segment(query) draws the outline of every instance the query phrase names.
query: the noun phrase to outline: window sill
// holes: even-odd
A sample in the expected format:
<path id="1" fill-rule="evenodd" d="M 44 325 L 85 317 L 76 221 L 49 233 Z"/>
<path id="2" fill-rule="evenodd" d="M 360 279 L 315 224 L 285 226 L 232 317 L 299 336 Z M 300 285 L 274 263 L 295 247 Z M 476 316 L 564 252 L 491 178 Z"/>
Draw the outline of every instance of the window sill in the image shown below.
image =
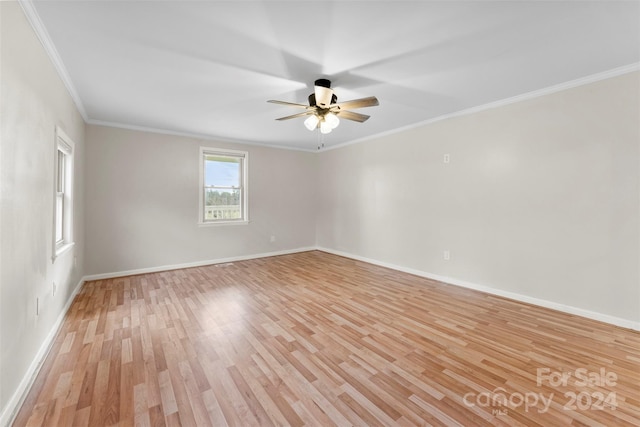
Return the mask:
<path id="1" fill-rule="evenodd" d="M 56 259 L 72 249 L 74 247 L 75 243 L 76 242 L 70 242 L 55 248 L 54 254 L 52 258 L 52 262 L 55 262 Z"/>
<path id="2" fill-rule="evenodd" d="M 197 225 L 200 227 L 218 226 L 239 225 L 248 225 L 250 221 L 246 220 L 241 220 L 243 221 L 224 221 L 208 222 L 204 222 L 200 221 Z"/>

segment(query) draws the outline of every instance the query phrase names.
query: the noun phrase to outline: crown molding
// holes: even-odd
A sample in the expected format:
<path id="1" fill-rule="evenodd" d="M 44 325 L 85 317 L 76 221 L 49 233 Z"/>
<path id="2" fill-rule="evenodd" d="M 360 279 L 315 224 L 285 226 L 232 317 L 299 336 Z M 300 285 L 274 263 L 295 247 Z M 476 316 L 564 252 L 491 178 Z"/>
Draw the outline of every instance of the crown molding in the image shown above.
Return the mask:
<path id="1" fill-rule="evenodd" d="M 214 135 L 175 131 L 165 129 L 150 127 L 125 124 L 117 122 L 112 122 L 96 120 L 85 120 L 87 124 L 91 125 L 122 129 L 164 135 L 168 135 L 184 137 L 202 140 L 259 147 L 295 151 L 314 153 L 318 151 L 314 149 L 286 146 L 281 145 L 234 139 L 230 138 L 218 137 Z"/>
<path id="2" fill-rule="evenodd" d="M 53 64 L 58 74 L 69 93 L 85 122 L 89 120 L 85 109 L 60 56 L 39 16 L 32 0 L 18 0 L 29 22 Z"/>
<path id="3" fill-rule="evenodd" d="M 360 143 L 417 128 L 451 118 L 467 115 L 524 101 L 551 94 L 615 77 L 636 71 L 640 71 L 640 62 L 638 62 L 612 69 L 537 90 L 477 106 L 432 118 L 423 121 L 387 131 L 335 145 L 320 150 L 321 152 L 340 148 L 347 146 Z"/>
<path id="4" fill-rule="evenodd" d="M 462 110 L 432 118 L 416 123 L 386 131 L 316 150 L 286 146 L 234 140 L 220 138 L 210 135 L 202 135 L 185 132 L 180 132 L 90 119 L 66 69 L 62 60 L 37 12 L 33 0 L 18 0 L 28 20 L 52 62 L 85 122 L 89 124 L 164 134 L 207 139 L 233 143 L 237 143 L 289 150 L 311 152 L 322 152 L 360 143 L 406 131 L 451 118 L 475 113 L 535 98 L 603 80 L 640 70 L 640 62 L 627 65 L 537 90 Z"/>

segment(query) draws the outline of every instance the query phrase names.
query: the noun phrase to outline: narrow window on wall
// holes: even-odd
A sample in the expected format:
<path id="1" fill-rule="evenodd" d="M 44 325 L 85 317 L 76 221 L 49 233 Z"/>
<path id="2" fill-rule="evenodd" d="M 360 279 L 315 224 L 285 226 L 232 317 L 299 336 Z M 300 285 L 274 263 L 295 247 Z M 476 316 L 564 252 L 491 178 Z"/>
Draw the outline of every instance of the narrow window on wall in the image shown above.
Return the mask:
<path id="1" fill-rule="evenodd" d="M 204 224 L 221 224 L 244 223 L 248 222 L 247 191 L 247 177 L 248 153 L 243 151 L 226 150 L 201 147 L 200 152 L 200 190 L 199 194 L 200 202 L 199 223 Z"/>
<path id="2" fill-rule="evenodd" d="M 56 139 L 54 161 L 54 232 L 53 240 L 54 244 L 53 252 L 54 254 L 54 259 L 68 249 L 73 245 L 72 230 L 73 232 L 73 174 L 74 144 L 71 140 L 59 127 L 56 131 Z"/>

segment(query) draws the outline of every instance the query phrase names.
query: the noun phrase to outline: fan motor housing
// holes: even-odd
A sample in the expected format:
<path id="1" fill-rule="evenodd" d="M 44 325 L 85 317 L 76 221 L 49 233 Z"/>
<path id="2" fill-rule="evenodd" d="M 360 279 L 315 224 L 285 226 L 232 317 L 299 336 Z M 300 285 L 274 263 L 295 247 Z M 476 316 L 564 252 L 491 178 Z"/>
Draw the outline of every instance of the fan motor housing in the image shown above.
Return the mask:
<path id="1" fill-rule="evenodd" d="M 313 93 L 308 96 L 309 105 L 312 107 L 316 107 L 323 108 L 319 106 L 318 106 L 316 102 L 316 97 L 315 93 Z M 329 105 L 334 104 L 337 102 L 337 96 L 334 94 L 332 94 L 331 99 Z"/>
<path id="2" fill-rule="evenodd" d="M 331 82 L 326 79 L 317 79 L 314 83 L 314 90 L 316 105 L 321 108 L 327 108 L 332 102 L 333 91 L 331 88 Z"/>
<path id="3" fill-rule="evenodd" d="M 325 88 L 329 88 L 331 87 L 331 83 L 330 80 L 326 79 L 318 79 L 314 81 L 314 86 L 324 87 Z"/>

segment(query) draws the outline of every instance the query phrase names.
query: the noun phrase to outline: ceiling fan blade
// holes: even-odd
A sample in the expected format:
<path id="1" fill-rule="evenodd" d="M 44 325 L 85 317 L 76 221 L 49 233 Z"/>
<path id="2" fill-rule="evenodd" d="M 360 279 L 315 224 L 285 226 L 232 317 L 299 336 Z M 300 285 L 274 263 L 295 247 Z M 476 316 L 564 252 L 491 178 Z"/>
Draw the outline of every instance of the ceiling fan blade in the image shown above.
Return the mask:
<path id="1" fill-rule="evenodd" d="M 275 100 L 269 100 L 266 102 L 277 104 L 307 109 L 312 108 L 308 105 L 306 105 L 288 102 Z"/>
<path id="2" fill-rule="evenodd" d="M 330 105 L 328 108 L 333 109 L 331 108 L 348 109 L 352 109 L 368 107 L 380 105 L 378 100 L 374 95 L 369 97 L 347 101 L 334 104 Z"/>
<path id="3" fill-rule="evenodd" d="M 346 119 L 362 123 L 363 122 L 364 122 L 370 118 L 370 116 L 350 111 L 346 111 L 342 110 L 341 111 L 334 113 L 340 118 Z"/>
<path id="4" fill-rule="evenodd" d="M 295 118 L 300 117 L 311 115 L 312 115 L 316 112 L 312 111 L 304 111 L 306 112 L 299 113 L 292 115 L 279 118 L 275 119 L 279 121 L 287 120 Z"/>

